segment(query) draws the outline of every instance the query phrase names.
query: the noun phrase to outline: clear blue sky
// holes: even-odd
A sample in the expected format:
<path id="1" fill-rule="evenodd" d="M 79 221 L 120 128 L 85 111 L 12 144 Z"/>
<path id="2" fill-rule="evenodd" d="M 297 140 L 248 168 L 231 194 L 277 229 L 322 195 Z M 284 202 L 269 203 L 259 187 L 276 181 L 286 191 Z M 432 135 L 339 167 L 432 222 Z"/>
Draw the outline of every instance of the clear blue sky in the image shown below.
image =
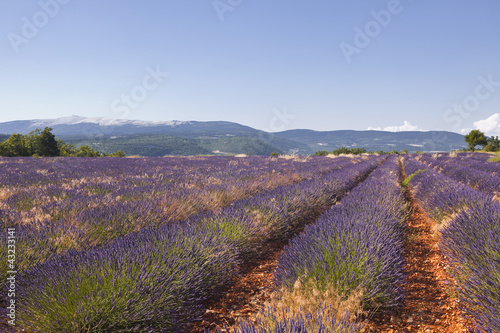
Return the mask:
<path id="1" fill-rule="evenodd" d="M 66 117 L 72 115 L 150 120 L 227 120 L 266 130 L 305 128 L 320 130 L 384 128 L 461 131 L 477 127 L 488 129 L 489 134 L 500 133 L 500 25 L 500 0 L 388 0 L 380 1 L 344 0 L 272 0 L 149 0 L 53 0 L 27 1 L 3 1 L 0 8 L 0 122 L 21 119 Z M 149 72 L 160 71 L 155 80 Z M 378 22 L 372 13 L 378 13 Z"/>

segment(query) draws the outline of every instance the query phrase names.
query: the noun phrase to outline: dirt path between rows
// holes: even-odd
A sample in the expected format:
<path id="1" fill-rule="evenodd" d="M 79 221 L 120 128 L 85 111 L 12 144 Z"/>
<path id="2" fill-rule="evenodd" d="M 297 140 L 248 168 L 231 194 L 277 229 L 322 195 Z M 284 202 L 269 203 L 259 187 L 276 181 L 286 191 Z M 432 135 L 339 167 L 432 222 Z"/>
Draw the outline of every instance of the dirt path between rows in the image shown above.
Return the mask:
<path id="1" fill-rule="evenodd" d="M 250 260 L 246 260 L 241 270 L 240 276 L 234 278 L 220 299 L 215 299 L 209 302 L 208 308 L 203 315 L 201 319 L 191 324 L 188 333 L 215 332 L 220 331 L 225 332 L 224 328 L 233 326 L 239 318 L 243 318 L 252 321 L 252 316 L 260 312 L 264 305 L 271 297 L 274 290 L 273 279 L 275 270 L 278 264 L 278 259 L 283 252 L 283 249 L 290 239 L 302 232 L 306 226 L 316 221 L 328 208 L 323 208 L 308 218 L 306 222 L 297 227 L 292 235 L 286 239 L 280 240 L 272 240 L 264 244 L 258 255 Z M 357 186 L 367 179 L 376 168 L 368 174 L 359 179 Z M 349 192 L 336 199 L 332 205 L 339 203 Z"/>
<path id="2" fill-rule="evenodd" d="M 241 275 L 235 278 L 221 298 L 213 303 L 203 315 L 201 320 L 192 324 L 190 331 L 192 333 L 204 332 L 204 328 L 209 332 L 217 332 L 217 328 L 223 331 L 224 326 L 228 327 L 233 326 L 238 318 L 248 318 L 257 313 L 261 310 L 262 306 L 270 297 L 273 291 L 273 282 L 274 271 L 277 266 L 279 257 L 282 253 L 283 248 L 287 243 L 287 241 L 275 241 L 269 243 L 265 246 L 265 250 L 259 257 L 253 258 L 243 267 Z"/>
<path id="3" fill-rule="evenodd" d="M 407 278 L 404 287 L 406 294 L 404 307 L 397 312 L 381 314 L 370 319 L 365 328 L 365 332 L 451 332 L 455 333 L 462 332 L 468 332 L 471 325 L 469 321 L 465 320 L 463 314 L 459 309 L 457 299 L 452 297 L 455 283 L 446 271 L 445 259 L 439 250 L 439 234 L 435 231 L 436 223 L 428 218 L 415 199 L 407 192 L 407 199 L 411 206 L 411 213 L 408 223 L 408 231 L 404 250 Z"/>
<path id="4" fill-rule="evenodd" d="M 408 190 L 406 196 L 411 208 L 411 214 L 407 222 L 408 228 L 404 250 L 407 278 L 403 287 L 406 291 L 405 304 L 402 308 L 392 312 L 386 312 L 382 311 L 365 320 L 362 332 L 386 332 L 390 333 L 403 332 L 443 332 L 452 333 L 469 332 L 473 326 L 470 320 L 466 320 L 458 305 L 457 299 L 452 297 L 455 283 L 446 271 L 446 264 L 445 259 L 439 250 L 439 233 L 435 231 L 436 223 L 428 218 L 418 203 Z M 275 241 L 267 244 L 265 253 L 246 264 L 241 275 L 235 279 L 221 299 L 214 302 L 205 313 L 200 321 L 194 323 L 190 329 L 190 333 L 209 332 L 217 332 L 217 328 L 232 327 L 238 318 L 251 318 L 253 314 L 259 312 L 263 305 L 270 297 L 273 291 L 272 280 L 278 259 L 286 242 Z"/>

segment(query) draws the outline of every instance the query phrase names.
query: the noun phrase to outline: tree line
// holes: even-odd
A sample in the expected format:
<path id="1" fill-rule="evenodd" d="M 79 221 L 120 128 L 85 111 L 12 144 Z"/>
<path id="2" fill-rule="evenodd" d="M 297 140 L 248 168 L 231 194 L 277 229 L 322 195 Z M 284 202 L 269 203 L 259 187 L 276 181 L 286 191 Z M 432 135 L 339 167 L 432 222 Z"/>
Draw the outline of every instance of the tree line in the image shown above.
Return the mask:
<path id="1" fill-rule="evenodd" d="M 479 130 L 472 130 L 465 136 L 465 140 L 468 145 L 470 151 L 475 151 L 476 146 L 482 146 L 483 150 L 489 152 L 493 152 L 500 151 L 500 142 L 498 136 L 494 137 L 494 136 L 487 138 L 483 132 Z"/>
<path id="2" fill-rule="evenodd" d="M 475 151 L 477 146 L 481 146 L 483 151 L 491 152 L 495 152 L 500 151 L 500 141 L 498 136 L 494 137 L 487 138 L 484 133 L 479 130 L 471 130 L 465 137 L 465 141 L 468 145 L 469 151 Z M 364 148 L 351 148 L 341 147 L 330 152 L 324 151 L 317 151 L 314 155 L 324 156 L 330 154 L 336 155 L 343 154 L 352 154 L 357 155 L 366 153 L 373 154 L 371 153 L 384 154 L 404 154 L 408 153 L 406 149 L 401 152 L 393 150 L 392 152 L 378 151 L 374 152 L 368 151 Z"/>
<path id="3" fill-rule="evenodd" d="M 55 135 L 51 132 L 53 128 L 45 127 L 44 130 L 37 129 L 25 135 L 14 133 L 7 139 L 0 143 L 0 156 L 13 157 L 43 156 L 46 157 L 57 156 L 80 157 L 102 157 L 106 156 L 115 157 L 123 157 L 126 155 L 120 150 L 112 154 L 105 154 L 94 150 L 90 147 L 86 145 L 78 147 L 66 143 L 60 139 L 56 139 Z"/>
<path id="4" fill-rule="evenodd" d="M 342 147 L 337 149 L 336 149 L 331 152 L 325 151 L 318 151 L 313 155 L 318 156 L 325 156 L 329 154 L 335 155 L 346 154 L 352 154 L 356 155 L 367 154 L 397 154 L 399 155 L 403 153 L 404 154 L 409 153 L 406 149 L 401 152 L 394 150 L 393 150 L 389 152 L 380 150 L 378 151 L 373 152 L 371 151 L 367 151 L 366 148 L 358 148 L 360 147 L 352 148 Z"/>

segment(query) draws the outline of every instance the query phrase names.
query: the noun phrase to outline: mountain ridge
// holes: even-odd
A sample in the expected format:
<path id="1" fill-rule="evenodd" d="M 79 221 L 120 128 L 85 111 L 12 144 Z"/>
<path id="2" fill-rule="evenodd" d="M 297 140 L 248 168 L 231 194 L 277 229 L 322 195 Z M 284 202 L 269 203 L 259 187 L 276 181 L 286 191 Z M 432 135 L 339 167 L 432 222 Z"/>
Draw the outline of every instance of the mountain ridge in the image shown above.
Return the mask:
<path id="1" fill-rule="evenodd" d="M 456 133 L 443 131 L 408 131 L 394 132 L 370 130 L 347 130 L 317 131 L 309 129 L 295 129 L 279 132 L 270 133 L 237 123 L 225 121 L 152 121 L 117 119 L 98 117 L 89 118 L 74 115 L 69 117 L 50 119 L 19 120 L 0 123 L 0 134 L 6 135 L 14 133 L 26 134 L 37 128 L 51 127 L 56 136 L 76 146 L 86 144 L 97 150 L 108 153 L 121 149 L 128 155 L 160 156 L 168 155 L 229 154 L 243 154 L 268 155 L 272 152 L 305 155 L 311 154 L 319 150 L 331 151 L 341 147 L 362 147 L 374 151 L 408 150 L 409 152 L 422 151 L 447 151 L 466 147 L 464 136 Z"/>

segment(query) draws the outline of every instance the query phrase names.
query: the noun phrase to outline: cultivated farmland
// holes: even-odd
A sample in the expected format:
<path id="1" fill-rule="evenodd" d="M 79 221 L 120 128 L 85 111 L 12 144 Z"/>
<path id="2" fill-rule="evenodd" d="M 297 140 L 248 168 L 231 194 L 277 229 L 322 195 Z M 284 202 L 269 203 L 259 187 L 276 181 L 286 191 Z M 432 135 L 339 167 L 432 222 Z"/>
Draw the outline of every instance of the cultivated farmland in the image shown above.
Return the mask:
<path id="1" fill-rule="evenodd" d="M 1 280 L 0 331 L 45 332 L 240 332 L 457 332 L 475 329 L 480 332 L 500 332 L 500 164 L 487 161 L 487 154 L 450 154 L 291 157 L 50 158 L 0 158 Z M 15 257 L 9 250 L 8 244 L 15 244 Z"/>

